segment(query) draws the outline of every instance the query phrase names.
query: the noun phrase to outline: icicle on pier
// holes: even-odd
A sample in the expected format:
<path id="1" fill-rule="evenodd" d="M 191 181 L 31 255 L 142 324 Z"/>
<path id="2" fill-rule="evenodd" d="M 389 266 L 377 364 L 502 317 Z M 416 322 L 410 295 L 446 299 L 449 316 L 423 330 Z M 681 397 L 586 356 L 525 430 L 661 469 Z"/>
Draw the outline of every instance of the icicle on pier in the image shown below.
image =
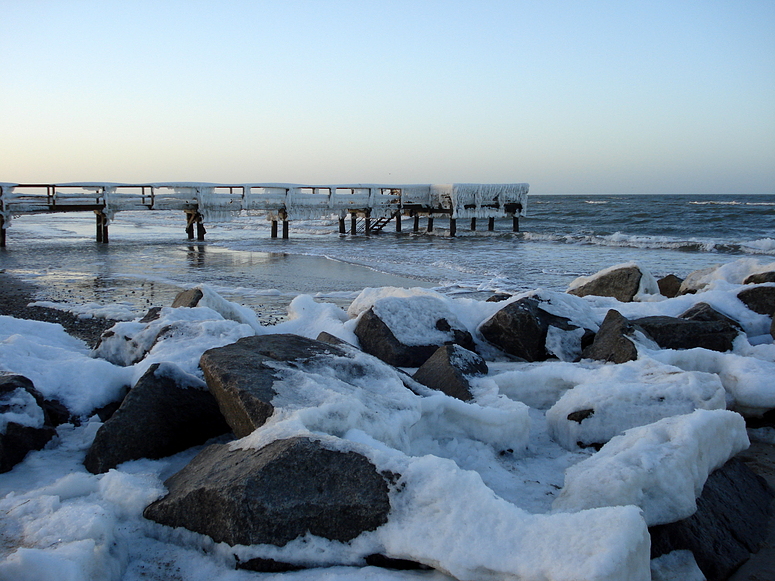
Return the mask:
<path id="1" fill-rule="evenodd" d="M 206 223 L 233 220 L 242 212 L 264 214 L 271 223 L 271 238 L 278 238 L 278 224 L 282 224 L 282 238 L 288 238 L 290 221 L 338 218 L 340 234 L 377 233 L 393 220 L 397 232 L 402 231 L 402 217 L 413 217 L 413 232 L 419 232 L 421 218 L 425 218 L 427 231 L 433 231 L 434 216 L 449 217 L 449 234 L 455 237 L 458 219 L 470 219 L 470 230 L 476 230 L 478 219 L 488 219 L 488 230 L 494 230 L 495 218 L 512 218 L 512 231 L 519 231 L 519 216 L 524 216 L 529 185 L 524 183 L 508 184 L 382 185 L 376 184 L 336 185 L 172 183 L 139 184 L 107 183 L 23 184 L 0 183 L 0 246 L 6 246 L 6 232 L 14 216 L 45 213 L 94 211 L 96 218 L 96 241 L 108 243 L 108 225 L 117 212 L 144 210 L 182 211 L 186 214 L 188 239 L 204 240 Z"/>

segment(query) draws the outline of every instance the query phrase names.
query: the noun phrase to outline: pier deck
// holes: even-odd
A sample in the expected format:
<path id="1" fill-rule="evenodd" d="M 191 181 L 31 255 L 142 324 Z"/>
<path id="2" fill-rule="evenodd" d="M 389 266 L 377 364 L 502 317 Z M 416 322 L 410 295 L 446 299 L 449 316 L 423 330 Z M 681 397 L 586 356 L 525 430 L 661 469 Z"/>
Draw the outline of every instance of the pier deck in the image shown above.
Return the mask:
<path id="1" fill-rule="evenodd" d="M 278 237 L 278 223 L 282 221 L 282 238 L 288 238 L 289 221 L 339 218 L 339 233 L 347 234 L 345 218 L 350 217 L 350 234 L 361 231 L 367 234 L 380 231 L 390 221 L 403 216 L 414 216 L 414 231 L 419 230 L 419 217 L 427 217 L 427 229 L 432 231 L 434 214 L 450 218 L 450 235 L 455 236 L 457 219 L 471 219 L 471 228 L 476 229 L 476 219 L 488 219 L 488 229 L 492 230 L 495 218 L 513 218 L 513 230 L 518 230 L 518 218 L 525 213 L 528 184 L 465 184 L 419 185 L 352 184 L 340 185 L 161 183 L 149 184 L 97 183 L 36 184 L 0 183 L 0 246 L 6 245 L 6 232 L 14 216 L 48 213 L 93 211 L 96 216 L 96 241 L 108 243 L 108 225 L 118 211 L 152 210 L 181 211 L 187 213 L 187 237 L 204 239 L 205 232 L 204 223 L 232 220 L 243 211 L 262 213 L 272 222 L 271 236 Z M 401 220 L 396 219 L 396 230 L 400 232 Z"/>

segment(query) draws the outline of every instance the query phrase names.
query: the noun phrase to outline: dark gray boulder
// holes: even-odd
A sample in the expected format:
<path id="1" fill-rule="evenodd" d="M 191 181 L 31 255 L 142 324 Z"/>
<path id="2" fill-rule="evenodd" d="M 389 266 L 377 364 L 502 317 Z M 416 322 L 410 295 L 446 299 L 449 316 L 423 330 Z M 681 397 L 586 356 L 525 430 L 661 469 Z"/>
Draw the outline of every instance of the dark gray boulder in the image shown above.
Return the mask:
<path id="1" fill-rule="evenodd" d="M 709 322 L 714 321 L 721 321 L 730 327 L 743 330 L 739 322 L 721 313 L 706 303 L 701 302 L 696 304 L 680 315 L 679 318 L 688 320 Z"/>
<path id="2" fill-rule="evenodd" d="M 206 351 L 199 360 L 209 389 L 216 399 L 222 414 L 238 438 L 246 436 L 265 423 L 275 410 L 271 402 L 277 393 L 272 386 L 280 377 L 276 362 L 302 362 L 321 355 L 347 356 L 347 352 L 341 347 L 295 335 L 277 334 L 245 337 L 235 343 Z"/>
<path id="3" fill-rule="evenodd" d="M 710 321 L 696 320 L 664 316 L 651 316 L 631 320 L 631 323 L 642 330 L 661 347 L 667 349 L 689 349 L 698 347 L 721 352 L 732 350 L 734 340 L 740 332 L 738 327 L 721 320 Z"/>
<path id="4" fill-rule="evenodd" d="M 446 318 L 439 318 L 435 323 L 435 329 L 448 335 L 449 339 L 445 342 L 440 341 L 439 344 L 409 345 L 401 342 L 390 328 L 375 311 L 373 306 L 361 315 L 354 332 L 358 338 L 363 351 L 372 355 L 391 365 L 399 367 L 419 367 L 436 351 L 441 344 L 458 344 L 470 350 L 474 350 L 475 346 L 471 335 L 467 330 L 453 327 Z"/>
<path id="5" fill-rule="evenodd" d="M 744 289 L 736 295 L 750 310 L 760 314 L 771 316 L 775 313 L 775 286 L 752 286 L 752 287 Z"/>
<path id="6" fill-rule="evenodd" d="M 657 281 L 657 283 L 660 293 L 667 298 L 673 298 L 679 295 L 680 289 L 683 279 L 673 274 L 669 274 Z"/>
<path id="7" fill-rule="evenodd" d="M 483 358 L 477 354 L 458 345 L 447 345 L 439 348 L 414 374 L 413 379 L 426 386 L 445 393 L 450 396 L 466 401 L 473 399 L 470 389 L 469 377 L 488 374 L 488 368 Z"/>
<path id="8" fill-rule="evenodd" d="M 727 579 L 752 553 L 757 551 L 767 536 L 769 520 L 772 516 L 771 502 L 775 495 L 764 479 L 756 474 L 739 459 L 733 458 L 709 476 L 697 502 L 697 511 L 691 517 L 677 522 L 650 527 L 652 559 L 676 550 L 690 550 L 694 555 L 696 562 L 708 581 L 721 581 Z"/>
<path id="9" fill-rule="evenodd" d="M 581 329 L 566 318 L 551 314 L 540 308 L 540 303 L 536 298 L 526 297 L 508 304 L 479 326 L 479 333 L 489 342 L 508 354 L 530 362 L 545 360 L 551 356 L 546 347 L 547 335 L 550 325 L 566 331 Z"/>
<path id="10" fill-rule="evenodd" d="M 182 385 L 173 372 L 160 366 L 170 364 L 153 364 L 126 396 L 118 409 L 99 429 L 84 461 L 87 470 L 95 474 L 103 473 L 126 461 L 144 458 L 156 459 L 168 456 L 201 444 L 214 437 L 232 431 L 224 419 L 213 396 L 209 391 L 196 386 Z"/>
<path id="11" fill-rule="evenodd" d="M 370 461 L 360 454 L 328 449 L 318 442 L 302 436 L 285 440 L 277 440 L 262 448 L 230 450 L 227 445 L 213 445 L 206 448 L 183 469 L 165 482 L 169 495 L 147 506 L 144 517 L 171 527 L 183 527 L 231 545 L 271 544 L 281 546 L 307 533 L 342 542 L 347 542 L 386 523 L 390 509 L 389 483 L 396 475 L 380 473 Z"/>
<path id="12" fill-rule="evenodd" d="M 193 288 L 180 292 L 175 298 L 171 306 L 175 308 L 185 307 L 190 308 L 196 307 L 201 299 L 203 298 L 203 293 L 201 289 L 197 288 Z"/>
<path id="13" fill-rule="evenodd" d="M 56 426 L 69 420 L 69 412 L 58 402 L 45 399 L 34 387 L 33 382 L 24 376 L 13 374 L 0 374 L 0 413 L 12 412 L 30 417 L 30 423 L 41 425 L 27 425 L 17 422 L 8 422 L 0 433 L 0 473 L 8 472 L 17 464 L 23 460 L 30 451 L 42 449 L 56 433 Z"/>
<path id="14" fill-rule="evenodd" d="M 617 363 L 622 363 L 637 359 L 637 350 L 635 345 L 629 337 L 635 330 L 635 326 L 617 311 L 612 309 L 607 314 L 591 345 L 584 349 L 581 357 Z"/>
<path id="15" fill-rule="evenodd" d="M 512 295 L 507 293 L 498 292 L 490 296 L 485 302 L 501 302 L 510 299 Z"/>
<path id="16" fill-rule="evenodd" d="M 638 292 L 643 274 L 637 266 L 629 266 L 612 270 L 606 274 L 600 275 L 583 285 L 568 290 L 569 294 L 582 297 L 589 295 L 612 297 L 622 302 L 631 302 Z"/>
<path id="17" fill-rule="evenodd" d="M 771 272 L 757 273 L 753 274 L 747 277 L 743 282 L 744 285 L 753 284 L 771 283 L 775 282 L 775 271 L 769 271 Z"/>

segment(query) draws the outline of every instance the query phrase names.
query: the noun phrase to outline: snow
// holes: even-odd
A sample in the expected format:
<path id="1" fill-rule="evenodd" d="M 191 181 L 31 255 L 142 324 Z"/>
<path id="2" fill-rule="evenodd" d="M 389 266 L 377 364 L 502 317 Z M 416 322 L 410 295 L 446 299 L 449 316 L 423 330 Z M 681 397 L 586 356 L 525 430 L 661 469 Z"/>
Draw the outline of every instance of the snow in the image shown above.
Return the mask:
<path id="1" fill-rule="evenodd" d="M 269 579 L 300 580 L 586 579 L 702 579 L 691 556 L 679 551 L 650 562 L 647 525 L 685 518 L 695 510 L 697 496 L 711 471 L 749 445 L 743 417 L 731 409 L 748 413 L 775 407 L 775 389 L 769 380 L 775 370 L 775 346 L 768 336 L 769 318 L 750 312 L 736 297 L 747 274 L 775 268 L 745 258 L 703 275 L 709 282 L 700 293 L 669 299 L 621 303 L 609 297 L 579 297 L 537 289 L 521 296 L 536 296 L 544 309 L 594 332 L 610 307 L 631 318 L 659 314 L 674 316 L 703 301 L 740 322 L 749 335 L 739 337 L 731 352 L 661 350 L 641 341 L 638 360 L 619 365 L 587 360 L 572 362 L 575 337 L 551 336 L 553 350 L 561 359 L 537 363 L 488 360 L 489 375 L 472 378 L 473 402 L 463 402 L 439 393 L 406 390 L 407 377 L 352 347 L 344 358 L 277 366 L 276 411 L 266 425 L 230 446 L 259 448 L 273 439 L 306 434 L 333 448 L 359 451 L 379 468 L 401 474 L 400 485 L 391 489 L 390 522 L 345 544 L 307 536 L 283 546 L 230 547 L 189 531 L 170 529 L 143 519 L 142 508 L 165 493 L 163 481 L 187 464 L 202 447 L 159 460 L 136 460 L 101 475 L 88 474 L 81 463 L 101 423 L 93 411 L 114 400 L 155 362 L 161 364 L 157 372 L 196 388 L 205 388 L 198 362 L 203 351 L 258 333 L 295 333 L 315 338 L 322 330 L 357 345 L 353 331 L 358 316 L 372 306 L 393 323 L 401 337 L 422 342 L 439 332 L 434 322 L 441 317 L 472 333 L 482 353 L 487 347 L 475 329 L 505 304 L 444 296 L 426 289 L 365 288 L 346 310 L 301 294 L 290 304 L 288 321 L 264 327 L 251 311 L 223 299 L 210 287 L 201 287 L 205 297 L 197 308 L 162 308 L 156 322 L 123 321 L 94 353 L 58 325 L 0 317 L 0 370 L 26 375 L 46 397 L 58 399 L 80 418 L 79 424 L 62 424 L 49 444 L 0 477 L 0 579 L 103 579 L 129 581 L 178 578 L 188 581 Z M 255 556 L 314 566 L 311 570 L 263 576 L 234 569 L 235 559 Z M 4 397 L 2 422 L 40 423 L 39 409 L 25 394 L 15 391 Z M 433 565 L 437 571 L 400 572 L 364 566 L 362 557 L 373 552 Z M 566 420 L 568 413 L 582 409 L 596 410 L 580 423 Z M 598 451 L 577 448 L 578 441 L 608 442 Z M 772 441 L 771 430 L 751 430 L 751 438 Z"/>

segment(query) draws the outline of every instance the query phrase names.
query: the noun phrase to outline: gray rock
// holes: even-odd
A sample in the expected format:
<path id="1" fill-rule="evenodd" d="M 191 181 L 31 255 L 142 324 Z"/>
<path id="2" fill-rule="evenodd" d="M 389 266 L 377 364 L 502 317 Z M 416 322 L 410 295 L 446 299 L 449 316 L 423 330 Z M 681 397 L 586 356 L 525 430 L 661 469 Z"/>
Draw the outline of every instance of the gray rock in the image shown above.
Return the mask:
<path id="1" fill-rule="evenodd" d="M 729 326 L 741 330 L 743 330 L 739 322 L 721 313 L 706 303 L 701 302 L 696 304 L 680 315 L 679 318 L 688 320 L 712 322 L 713 321 L 719 321 L 723 322 Z"/>
<path id="2" fill-rule="evenodd" d="M 8 422 L 4 432 L 0 433 L 0 473 L 8 472 L 17 464 L 23 460 L 30 451 L 42 449 L 56 433 L 55 427 L 68 419 L 69 413 L 60 403 L 47 400 L 35 389 L 33 383 L 26 377 L 14 374 L 0 374 L 0 413 L 12 411 L 16 413 L 25 413 L 29 408 L 42 419 L 42 426 L 34 427 L 15 422 Z M 27 401 L 20 410 L 14 402 L 19 400 L 20 396 Z"/>
<path id="3" fill-rule="evenodd" d="M 755 286 L 744 289 L 736 295 L 748 308 L 757 313 L 765 315 L 772 316 L 775 311 L 775 287 L 771 286 Z"/>
<path id="4" fill-rule="evenodd" d="M 362 350 L 393 366 L 402 367 L 419 367 L 437 350 L 440 345 L 407 345 L 398 340 L 387 324 L 377 315 L 372 307 L 361 316 L 354 331 L 359 340 Z M 436 322 L 436 329 L 451 334 L 452 338 L 449 343 L 458 344 L 470 350 L 475 350 L 473 339 L 470 333 L 463 329 L 453 328 L 447 320 L 442 318 Z"/>
<path id="5" fill-rule="evenodd" d="M 676 550 L 691 550 L 698 565 L 708 581 L 721 581 L 726 579 L 757 550 L 766 538 L 769 520 L 772 516 L 771 501 L 775 495 L 763 478 L 755 474 L 739 459 L 733 458 L 709 476 L 697 502 L 697 512 L 689 518 L 673 523 L 651 527 L 651 557 L 655 558 Z"/>
<path id="6" fill-rule="evenodd" d="M 530 362 L 546 360 L 550 355 L 546 348 L 547 331 L 551 325 L 568 331 L 580 328 L 570 323 L 568 319 L 551 314 L 540 308 L 538 299 L 527 297 L 508 304 L 494 314 L 479 327 L 479 332 L 486 340 L 506 353 Z"/>
<path id="7" fill-rule="evenodd" d="M 350 347 L 354 349 L 358 349 L 355 346 L 327 332 L 323 331 L 324 332 L 320 332 L 316 339 L 317 341 L 333 345 L 340 346 L 345 348 Z"/>
<path id="8" fill-rule="evenodd" d="M 507 293 L 500 293 L 500 292 L 494 294 L 487 299 L 486 302 L 501 302 L 510 299 L 512 295 Z"/>
<path id="9" fill-rule="evenodd" d="M 182 385 L 173 377 L 159 370 L 161 364 L 153 364 L 126 396 L 118 409 L 99 429 L 84 461 L 87 470 L 95 474 L 103 473 L 126 461 L 144 458 L 156 459 L 168 456 L 203 443 L 216 436 L 230 432 L 230 428 L 223 418 L 211 393 L 199 387 Z"/>
<path id="10" fill-rule="evenodd" d="M 635 266 L 619 268 L 600 276 L 583 285 L 567 291 L 570 294 L 581 297 L 589 295 L 612 297 L 622 302 L 631 302 L 638 291 L 643 273 Z"/>
<path id="11" fill-rule="evenodd" d="M 673 274 L 670 274 L 658 280 L 657 283 L 660 293 L 661 294 L 666 297 L 671 298 L 678 296 L 683 279 L 680 278 Z"/>
<path id="12" fill-rule="evenodd" d="M 203 292 L 198 288 L 193 288 L 181 292 L 176 296 L 171 306 L 174 308 L 185 307 L 191 308 L 196 307 L 203 296 Z"/>
<path id="13" fill-rule="evenodd" d="M 775 282 L 775 271 L 769 271 L 771 272 L 757 273 L 753 274 L 749 276 L 744 280 L 743 284 L 747 285 L 750 284 L 754 284 L 771 283 Z"/>
<path id="14" fill-rule="evenodd" d="M 277 394 L 273 388 L 274 382 L 279 379 L 278 370 L 273 364 L 279 361 L 288 362 L 301 362 L 323 354 L 344 356 L 348 353 L 340 347 L 294 335 L 278 334 L 246 337 L 232 344 L 206 351 L 200 359 L 200 365 L 211 393 L 215 396 L 222 414 L 238 438 L 246 436 L 265 423 L 275 410 L 271 402 Z"/>
<path id="15" fill-rule="evenodd" d="M 156 306 L 150 308 L 145 315 L 141 318 L 139 322 L 146 324 L 154 321 L 160 318 L 162 307 Z"/>
<path id="16" fill-rule="evenodd" d="M 732 350 L 734 340 L 739 333 L 739 328 L 725 321 L 719 320 L 704 321 L 664 316 L 651 316 L 632 320 L 631 322 L 642 330 L 661 347 L 667 349 L 689 349 L 698 347 L 721 352 Z"/>
<path id="17" fill-rule="evenodd" d="M 633 342 L 628 336 L 632 334 L 635 329 L 634 325 L 617 311 L 612 309 L 608 311 L 605 318 L 598 331 L 592 344 L 583 351 L 582 356 L 586 358 L 619 363 L 637 359 L 637 350 Z"/>
<path id="18" fill-rule="evenodd" d="M 688 274 L 683 281 L 679 290 L 679 295 L 694 294 L 705 289 L 709 283 L 709 277 L 714 271 L 718 269 L 719 265 L 714 265 L 706 268 L 693 271 Z"/>
<path id="19" fill-rule="evenodd" d="M 205 449 L 184 468 L 165 482 L 169 495 L 147 506 L 144 517 L 171 527 L 184 527 L 230 545 L 271 544 L 281 546 L 307 533 L 342 542 L 347 542 L 386 523 L 390 507 L 388 482 L 396 475 L 381 473 L 363 456 L 354 452 L 344 452 L 327 449 L 321 443 L 307 438 L 297 437 L 275 441 L 261 449 L 239 449 L 232 451 L 225 445 L 212 445 Z"/>
<path id="20" fill-rule="evenodd" d="M 414 374 L 413 379 L 432 389 L 444 392 L 448 395 L 466 401 L 473 399 L 470 389 L 470 383 L 468 377 L 488 374 L 488 368 L 485 361 L 477 354 L 458 345 L 441 346 Z"/>

